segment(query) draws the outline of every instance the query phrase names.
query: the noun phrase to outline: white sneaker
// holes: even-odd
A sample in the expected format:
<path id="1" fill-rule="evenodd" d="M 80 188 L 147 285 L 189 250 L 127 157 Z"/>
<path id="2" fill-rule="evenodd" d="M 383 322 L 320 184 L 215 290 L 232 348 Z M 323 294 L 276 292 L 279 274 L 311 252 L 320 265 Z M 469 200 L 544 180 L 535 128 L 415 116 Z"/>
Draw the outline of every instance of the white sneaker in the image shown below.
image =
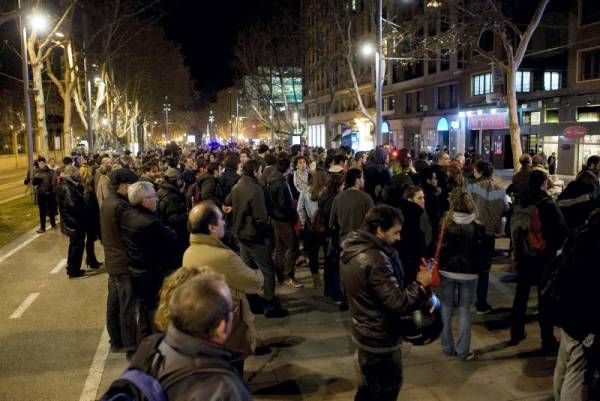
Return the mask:
<path id="1" fill-rule="evenodd" d="M 291 278 L 284 281 L 284 284 L 292 288 L 302 288 L 303 286 L 304 285 L 294 279 Z"/>

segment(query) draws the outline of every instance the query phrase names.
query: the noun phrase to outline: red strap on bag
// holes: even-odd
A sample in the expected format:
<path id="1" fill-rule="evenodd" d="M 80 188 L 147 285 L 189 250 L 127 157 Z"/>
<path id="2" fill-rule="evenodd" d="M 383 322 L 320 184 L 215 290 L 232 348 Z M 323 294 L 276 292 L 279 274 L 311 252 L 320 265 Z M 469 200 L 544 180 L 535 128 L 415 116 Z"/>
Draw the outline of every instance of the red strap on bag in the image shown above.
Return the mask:
<path id="1" fill-rule="evenodd" d="M 444 219 L 439 234 L 435 252 L 433 257 L 428 260 L 424 258 L 422 260 L 421 267 L 429 268 L 431 265 L 431 287 L 436 287 L 436 288 L 441 286 L 441 278 L 439 270 L 439 258 L 443 244 L 444 237 L 446 229 L 446 219 Z"/>

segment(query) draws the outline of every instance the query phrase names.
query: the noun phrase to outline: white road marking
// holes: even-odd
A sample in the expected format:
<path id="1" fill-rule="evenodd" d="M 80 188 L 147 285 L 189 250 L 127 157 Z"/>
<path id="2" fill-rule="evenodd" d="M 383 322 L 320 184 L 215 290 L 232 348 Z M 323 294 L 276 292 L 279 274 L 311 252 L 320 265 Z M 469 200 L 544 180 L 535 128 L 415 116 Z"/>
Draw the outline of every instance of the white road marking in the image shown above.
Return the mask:
<path id="1" fill-rule="evenodd" d="M 35 292 L 37 293 L 32 293 L 28 295 L 28 296 L 9 318 L 11 319 L 16 319 L 21 317 L 27 309 L 37 298 L 40 294 L 39 292 Z"/>
<path id="2" fill-rule="evenodd" d="M 65 257 L 64 259 L 60 260 L 57 264 L 50 272 L 50 274 L 55 274 L 59 273 L 62 268 L 66 266 L 67 260 Z"/>
<path id="3" fill-rule="evenodd" d="M 26 240 L 22 243 L 5 254 L 1 256 L 0 257 L 0 263 L 1 263 L 8 258 L 13 255 L 17 252 L 22 249 L 30 243 L 41 235 L 42 234 L 35 234 L 30 238 Z"/>
<path id="4" fill-rule="evenodd" d="M 109 351 L 109 336 L 105 326 L 101 337 L 84 385 L 79 401 L 93 401 L 97 399 L 97 393 L 100 385 Z"/>

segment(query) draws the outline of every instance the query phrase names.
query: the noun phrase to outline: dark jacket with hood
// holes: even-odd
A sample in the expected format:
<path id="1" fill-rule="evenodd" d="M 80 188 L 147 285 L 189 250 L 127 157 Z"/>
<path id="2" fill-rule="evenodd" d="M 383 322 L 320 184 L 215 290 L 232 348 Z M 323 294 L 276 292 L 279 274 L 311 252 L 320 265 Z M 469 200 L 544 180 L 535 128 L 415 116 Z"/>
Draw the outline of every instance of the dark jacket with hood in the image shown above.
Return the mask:
<path id="1" fill-rule="evenodd" d="M 455 213 L 453 221 L 450 221 L 447 225 L 440 254 L 440 271 L 451 273 L 457 273 L 463 275 L 471 275 L 473 279 L 476 279 L 479 272 L 481 272 L 484 266 L 483 261 L 483 242 L 485 234 L 485 226 L 474 221 L 476 215 L 466 215 L 462 213 Z"/>
<path id="2" fill-rule="evenodd" d="M 221 204 L 217 196 L 217 179 L 213 174 L 205 173 L 197 178 L 197 183 L 199 187 L 202 201 L 206 201 L 210 200 L 218 204 Z"/>
<path id="3" fill-rule="evenodd" d="M 271 237 L 271 228 L 268 222 L 268 214 L 266 204 L 264 191 L 255 177 L 244 175 L 240 179 L 234 186 L 230 194 L 226 199 L 225 204 L 232 207 L 233 223 L 233 233 L 240 242 L 247 243 L 264 243 L 265 239 Z"/>
<path id="4" fill-rule="evenodd" d="M 152 303 L 158 301 L 158 294 L 165 276 L 179 267 L 173 249 L 177 249 L 177 237 L 175 232 L 162 222 L 156 214 L 141 205 L 138 205 L 125 209 L 121 215 L 120 228 L 121 235 L 128 259 L 133 290 L 137 297 Z"/>
<path id="5" fill-rule="evenodd" d="M 167 390 L 168 400 L 189 401 L 202 401 L 206 400 L 221 401 L 251 401 L 252 397 L 245 386 L 242 378 L 232 365 L 241 359 L 242 355 L 213 342 L 193 337 L 176 329 L 171 324 L 167 330 L 166 336 L 158 348 L 163 358 L 157 373 L 157 377 L 164 377 L 177 371 L 185 369 L 210 369 L 214 371 L 193 374 L 179 381 Z"/>
<path id="6" fill-rule="evenodd" d="M 365 182 L 364 191 L 369 194 L 375 203 L 376 204 L 383 202 L 383 196 L 384 188 L 388 187 L 391 181 L 391 174 L 386 164 L 386 152 L 381 148 L 376 148 L 373 157 L 373 161 L 365 166 L 364 171 L 364 178 Z"/>
<path id="7" fill-rule="evenodd" d="M 286 178 L 281 172 L 276 171 L 268 177 L 265 189 L 266 189 L 267 202 L 269 213 L 272 219 L 282 222 L 295 223 L 297 219 L 297 213 L 290 188 Z"/>
<path id="8" fill-rule="evenodd" d="M 381 351 L 398 349 L 402 335 L 399 316 L 408 314 L 428 301 L 429 296 L 417 282 L 405 283 L 402 265 L 396 251 L 369 232 L 358 230 L 350 233 L 342 243 L 341 266 L 340 272 L 344 288 L 346 292 L 353 323 L 352 328 L 352 338 L 360 349 Z"/>
<path id="9" fill-rule="evenodd" d="M 220 202 L 220 203 L 224 204 L 225 200 L 230 193 L 234 185 L 239 181 L 240 177 L 237 172 L 231 169 L 225 169 L 221 175 L 217 180 L 217 196 Z"/>
<path id="10" fill-rule="evenodd" d="M 186 200 L 184 195 L 180 192 L 178 187 L 167 179 L 161 184 L 157 195 L 159 199 L 157 207 L 157 214 L 167 226 L 169 226 L 177 235 L 181 257 L 185 249 L 189 244 L 189 235 L 187 227 L 187 222 L 188 218 Z"/>
<path id="11" fill-rule="evenodd" d="M 422 216 L 424 211 L 418 204 L 400 198 L 399 207 L 404 217 L 404 221 L 402 225 L 401 238 L 395 245 L 395 249 L 398 251 L 405 273 L 406 280 L 410 282 L 414 281 L 420 264 L 420 259 L 425 256 L 425 249 L 426 245 L 425 238 L 425 234 L 422 228 Z"/>
<path id="12" fill-rule="evenodd" d="M 50 194 L 55 192 L 56 186 L 56 175 L 55 171 L 46 166 L 43 168 L 39 168 L 34 174 L 33 178 L 32 183 L 36 188 L 36 194 Z"/>

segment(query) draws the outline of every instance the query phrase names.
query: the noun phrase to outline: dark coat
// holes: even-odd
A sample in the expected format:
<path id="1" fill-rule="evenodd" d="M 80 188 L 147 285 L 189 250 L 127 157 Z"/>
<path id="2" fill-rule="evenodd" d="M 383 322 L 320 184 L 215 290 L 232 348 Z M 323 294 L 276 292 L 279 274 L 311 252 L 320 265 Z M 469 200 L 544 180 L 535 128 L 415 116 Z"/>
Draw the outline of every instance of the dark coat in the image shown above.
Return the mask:
<path id="1" fill-rule="evenodd" d="M 70 177 L 63 177 L 60 184 L 57 188 L 57 199 L 61 220 L 61 229 L 64 234 L 71 236 L 78 232 L 85 232 L 87 225 L 87 209 L 83 194 L 83 187 L 80 182 L 74 180 Z"/>
<path id="2" fill-rule="evenodd" d="M 331 210 L 329 222 L 330 229 L 336 230 L 339 229 L 340 238 L 344 238 L 349 232 L 359 229 L 368 211 L 374 206 L 372 198 L 366 193 L 362 191 L 353 189 L 347 189 L 336 195 L 334 199 Z"/>
<path id="3" fill-rule="evenodd" d="M 573 230 L 584 224 L 592 211 L 594 207 L 593 199 L 595 188 L 578 181 L 572 181 L 567 186 L 559 195 L 557 203 L 564 217 L 569 229 Z"/>
<path id="4" fill-rule="evenodd" d="M 220 203 L 217 194 L 217 179 L 214 175 L 207 173 L 200 175 L 196 180 L 200 189 L 201 197 L 202 201 L 212 201 L 218 204 Z"/>
<path id="5" fill-rule="evenodd" d="M 173 385 L 167 392 L 168 400 L 189 401 L 211 400 L 228 401 L 251 401 L 252 398 L 245 386 L 242 378 L 232 365 L 241 359 L 241 355 L 222 346 L 208 341 L 193 337 L 169 326 L 165 337 L 159 347 L 163 360 L 157 373 L 159 377 L 168 375 L 183 369 L 199 368 L 216 369 L 217 372 L 195 374 L 185 378 Z"/>
<path id="6" fill-rule="evenodd" d="M 428 300 L 428 294 L 415 282 L 405 284 L 402 265 L 396 251 L 370 233 L 359 229 L 350 233 L 342 243 L 341 266 L 340 272 L 344 288 L 346 292 L 353 323 L 352 328 L 352 337 L 359 347 L 364 346 L 375 348 L 387 348 L 398 347 L 402 334 L 399 324 L 399 317 L 409 313 L 418 308 Z"/>
<path id="7" fill-rule="evenodd" d="M 221 175 L 217 180 L 217 197 L 222 205 L 229 194 L 230 194 L 233 187 L 240 179 L 240 175 L 238 175 L 236 171 L 229 169 L 225 169 Z"/>
<path id="8" fill-rule="evenodd" d="M 420 264 L 420 259 L 425 256 L 425 234 L 422 228 L 422 216 L 424 211 L 420 206 L 415 203 L 400 199 L 399 207 L 404 217 L 404 221 L 402 225 L 401 238 L 399 242 L 394 246 L 398 252 L 404 268 L 406 278 L 408 282 L 414 281 Z"/>
<path id="9" fill-rule="evenodd" d="M 387 166 L 383 163 L 370 163 L 365 166 L 364 171 L 364 181 L 365 179 L 364 191 L 369 194 L 375 203 L 381 203 L 383 199 L 384 188 L 388 187 L 391 181 L 391 174 Z"/>
<path id="10" fill-rule="evenodd" d="M 485 227 L 481 224 L 474 222 L 467 224 L 461 224 L 451 221 L 448 225 L 445 232 L 443 243 L 440 254 L 440 270 L 455 273 L 477 275 L 484 267 L 483 260 L 484 256 L 483 251 L 483 242 L 485 234 Z"/>
<path id="11" fill-rule="evenodd" d="M 113 192 L 105 199 L 100 210 L 100 225 L 105 258 L 105 266 L 107 271 L 110 275 L 129 274 L 127 254 L 121 236 L 119 228 L 120 215 L 126 209 L 130 207 L 127 198 L 120 194 Z"/>
<path id="12" fill-rule="evenodd" d="M 451 190 L 448 176 L 447 167 L 442 166 L 438 164 L 434 164 L 432 167 L 436 175 L 438 186 L 441 190 L 441 194 L 439 198 L 439 201 L 442 212 L 445 212 L 449 210 L 449 202 L 448 197 Z"/>
<path id="13" fill-rule="evenodd" d="M 239 241 L 246 243 L 264 243 L 265 239 L 271 237 L 271 228 L 268 222 L 268 215 L 264 190 L 258 183 L 256 178 L 245 175 L 234 185 L 230 194 L 226 199 L 225 204 L 232 206 L 233 222 L 233 233 Z"/>
<path id="14" fill-rule="evenodd" d="M 277 171 L 270 175 L 267 181 L 265 189 L 267 198 L 267 204 L 269 213 L 272 219 L 279 221 L 293 223 L 297 222 L 297 212 L 289 185 L 285 176 L 281 172 Z"/>
<path id="15" fill-rule="evenodd" d="M 528 271 L 534 273 L 538 279 L 544 267 L 546 267 L 555 256 L 567 237 L 568 232 L 568 228 L 562 213 L 555 202 L 546 192 L 538 191 L 525 193 L 521 202 L 524 208 L 534 204 L 537 206 L 541 223 L 541 230 L 542 236 L 546 243 L 545 249 L 538 255 L 532 258 L 524 257 L 521 260 L 517 259 L 517 263 L 520 270 L 524 272 Z"/>
<path id="16" fill-rule="evenodd" d="M 425 208 L 431 224 L 432 234 L 432 240 L 427 250 L 428 255 L 433 255 L 433 249 L 436 245 L 437 237 L 439 232 L 440 222 L 444 212 L 441 203 L 441 195 L 437 194 L 436 188 L 426 183 L 423 186 L 425 198 Z"/>
<path id="17" fill-rule="evenodd" d="M 38 169 L 34 174 L 33 178 L 32 183 L 36 188 L 36 194 L 50 194 L 55 192 L 56 188 L 56 175 L 54 171 L 47 166 L 41 169 Z"/>
<path id="18" fill-rule="evenodd" d="M 528 190 L 529 186 L 529 179 L 532 171 L 533 171 L 532 167 L 528 166 L 523 166 L 521 170 L 514 175 L 512 179 L 512 192 L 515 198 L 519 200 L 525 195 Z"/>
<path id="19" fill-rule="evenodd" d="M 126 209 L 121 213 L 120 230 L 121 235 L 128 259 L 132 284 L 135 295 L 149 302 L 157 302 L 158 293 L 161 287 L 163 279 L 166 275 L 178 268 L 175 252 L 172 251 L 177 248 L 177 236 L 175 232 L 161 221 L 159 217 L 151 211 L 141 205 L 137 205 Z"/>

